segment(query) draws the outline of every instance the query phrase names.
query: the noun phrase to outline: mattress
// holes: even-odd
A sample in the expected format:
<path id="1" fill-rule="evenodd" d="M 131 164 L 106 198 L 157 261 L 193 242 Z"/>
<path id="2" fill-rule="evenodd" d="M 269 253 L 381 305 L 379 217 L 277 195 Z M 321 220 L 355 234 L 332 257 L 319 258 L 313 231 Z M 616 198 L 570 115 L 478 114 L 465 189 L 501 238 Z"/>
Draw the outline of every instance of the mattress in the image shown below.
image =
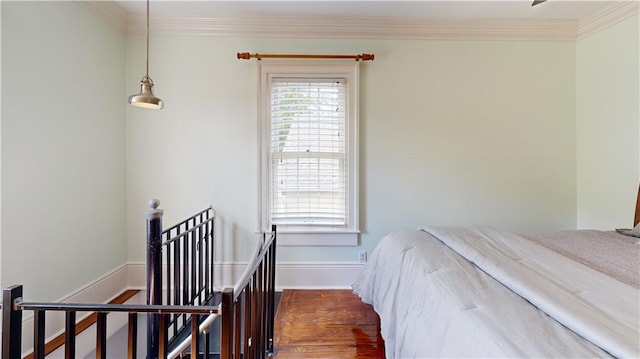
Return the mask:
<path id="1" fill-rule="evenodd" d="M 418 231 L 395 232 L 385 237 L 377 246 L 353 287 L 363 301 L 372 305 L 380 317 L 387 358 L 478 357 L 556 357 L 560 358 L 639 357 L 638 302 L 640 294 L 637 288 L 528 238 L 487 227 L 428 227 Z M 637 252 L 640 246 L 632 245 Z"/>

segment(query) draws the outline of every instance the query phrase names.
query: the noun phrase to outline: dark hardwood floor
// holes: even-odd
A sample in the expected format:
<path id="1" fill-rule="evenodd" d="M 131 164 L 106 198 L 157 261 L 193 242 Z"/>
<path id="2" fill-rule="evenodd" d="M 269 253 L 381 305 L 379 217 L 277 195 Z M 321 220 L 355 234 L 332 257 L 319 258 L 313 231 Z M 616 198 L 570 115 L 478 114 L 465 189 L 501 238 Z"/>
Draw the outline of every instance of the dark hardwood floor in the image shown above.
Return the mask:
<path id="1" fill-rule="evenodd" d="M 364 358 L 371 359 L 384 358 L 384 344 L 380 334 L 379 319 L 377 315 L 369 305 L 365 304 L 349 290 L 285 290 L 282 295 L 276 315 L 275 326 L 275 335 L 276 359 L 282 359 L 321 358 L 325 359 L 336 358 Z"/>

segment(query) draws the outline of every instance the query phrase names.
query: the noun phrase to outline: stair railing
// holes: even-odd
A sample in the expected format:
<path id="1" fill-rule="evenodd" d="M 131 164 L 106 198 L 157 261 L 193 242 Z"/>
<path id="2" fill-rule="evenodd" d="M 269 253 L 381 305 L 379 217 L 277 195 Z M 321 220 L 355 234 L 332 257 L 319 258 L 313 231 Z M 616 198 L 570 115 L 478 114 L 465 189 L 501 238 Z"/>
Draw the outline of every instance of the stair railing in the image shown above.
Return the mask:
<path id="1" fill-rule="evenodd" d="M 210 353 L 205 335 L 216 318 L 221 316 L 221 359 L 258 358 L 271 357 L 274 353 L 275 282 L 276 266 L 276 225 L 272 226 L 269 238 L 263 234 L 257 255 L 252 257 L 242 277 L 234 287 L 223 289 L 221 305 L 213 306 L 211 300 L 213 293 L 213 210 L 208 208 L 178 225 L 162 231 L 162 210 L 158 210 L 159 201 L 150 201 L 150 209 L 147 214 L 148 248 L 149 269 L 147 273 L 148 295 L 148 305 L 53 303 L 23 302 L 23 285 L 16 285 L 3 289 L 2 318 L 2 359 L 21 359 L 22 331 L 22 316 L 24 311 L 32 311 L 34 316 L 34 330 L 33 357 L 39 359 L 45 356 L 45 325 L 47 312 L 65 312 L 65 358 L 74 358 L 76 354 L 76 316 L 78 312 L 96 312 L 96 358 L 106 358 L 107 314 L 114 312 L 128 312 L 128 358 L 135 359 L 137 355 L 137 344 L 138 313 L 147 313 L 148 327 L 147 358 L 166 358 L 169 354 L 169 340 L 176 337 L 173 327 L 176 321 L 187 322 L 190 332 L 190 352 L 200 354 L 201 341 L 205 344 L 203 357 L 208 357 Z M 155 304 L 162 301 L 163 268 L 179 276 L 167 280 L 168 291 L 167 298 L 177 298 L 178 304 Z M 164 245 L 170 248 L 166 252 L 170 262 L 157 264 L 157 258 L 163 259 L 162 249 Z M 171 231 L 182 225 L 176 234 L 172 236 Z M 162 236 L 169 238 L 162 243 Z M 176 296 L 174 289 L 181 293 Z M 173 247 L 174 243 L 183 243 Z"/>
<path id="2" fill-rule="evenodd" d="M 235 359 L 246 358 L 260 358 L 271 357 L 275 354 L 274 343 L 275 293 L 276 255 L 276 226 L 272 225 L 270 237 L 268 239 L 263 233 L 263 243 L 260 251 L 253 263 L 249 265 L 243 276 L 233 288 L 227 288 L 223 289 L 221 307 L 222 311 L 221 358 Z"/>
<path id="3" fill-rule="evenodd" d="M 159 328 L 157 341 L 158 345 L 155 351 L 147 353 L 147 358 L 166 358 L 168 351 L 168 338 L 167 323 L 171 315 L 182 314 L 187 314 L 191 316 L 193 322 L 197 323 L 201 315 L 220 315 L 220 310 L 218 306 L 195 306 L 143 305 L 113 304 L 42 303 L 23 302 L 23 286 L 19 284 L 3 289 L 2 324 L 2 359 L 21 359 L 22 325 L 23 311 L 32 311 L 34 315 L 34 347 L 33 357 L 37 359 L 45 358 L 45 334 L 46 314 L 53 312 L 65 312 L 65 333 L 64 354 L 65 358 L 76 358 L 76 315 L 80 312 L 97 312 L 96 329 L 96 359 L 108 358 L 107 349 L 107 314 L 117 312 L 128 312 L 128 336 L 127 359 L 137 359 L 137 354 L 138 316 L 139 312 L 157 316 L 159 324 Z M 192 327 L 191 331 L 196 343 L 200 337 L 198 327 Z M 198 343 L 193 346 L 198 349 Z"/>
<path id="4" fill-rule="evenodd" d="M 163 210 L 158 208 L 160 202 L 156 199 L 151 199 L 147 213 L 147 305 L 212 305 L 214 296 L 214 254 L 215 213 L 211 206 L 166 229 L 162 229 Z M 184 337 L 183 333 L 188 332 L 192 326 L 191 317 L 185 313 L 175 313 L 168 318 L 167 324 L 169 331 L 169 347 L 173 348 L 178 344 L 178 340 Z M 154 334 L 148 336 L 147 345 L 149 352 L 156 352 L 159 325 L 157 316 L 150 315 L 148 319 L 148 332 Z"/>

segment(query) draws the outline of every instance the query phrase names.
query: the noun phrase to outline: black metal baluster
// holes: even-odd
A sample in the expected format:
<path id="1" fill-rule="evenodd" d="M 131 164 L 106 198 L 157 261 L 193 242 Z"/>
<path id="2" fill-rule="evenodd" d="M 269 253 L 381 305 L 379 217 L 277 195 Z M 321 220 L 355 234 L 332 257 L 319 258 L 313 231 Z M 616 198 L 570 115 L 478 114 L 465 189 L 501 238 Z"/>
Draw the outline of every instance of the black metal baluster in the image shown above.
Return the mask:
<path id="1" fill-rule="evenodd" d="M 182 277 L 182 289 L 183 295 L 181 305 L 189 305 L 189 273 L 188 269 L 190 264 L 189 263 L 189 248 L 186 234 L 180 235 L 180 240 L 183 244 L 183 254 Z M 186 313 L 183 317 L 183 325 L 186 325 L 187 321 L 187 317 Z M 188 224 L 187 229 L 188 231 Z"/>
<path id="2" fill-rule="evenodd" d="M 197 230 L 194 228 L 194 231 L 190 232 L 189 238 L 191 250 L 190 283 L 190 305 L 196 305 L 195 298 L 196 300 L 197 286 L 197 280 L 196 276 L 197 272 L 197 238 L 196 234 Z M 194 226 L 195 228 L 195 218 L 194 220 Z"/>
<path id="3" fill-rule="evenodd" d="M 166 291 L 165 296 L 164 303 L 162 304 L 168 305 L 172 305 L 172 295 L 171 295 L 173 286 L 172 267 L 172 242 L 165 242 L 163 245 L 163 257 L 165 261 L 163 265 L 164 270 L 164 274 L 163 278 L 166 278 L 166 289 L 162 292 Z M 169 316 L 168 325 L 170 329 L 172 327 L 175 320 L 175 314 L 171 314 Z M 166 239 L 171 238 L 169 231 L 166 235 Z"/>
<path id="4" fill-rule="evenodd" d="M 76 337 L 76 311 L 66 311 L 65 330 L 65 359 L 75 359 L 75 353 L 76 347 L 75 343 Z"/>
<path id="5" fill-rule="evenodd" d="M 203 296 L 204 292 L 203 279 L 204 262 L 203 247 L 204 236 L 203 235 L 203 229 L 202 224 L 198 228 L 198 239 L 197 243 L 198 249 L 198 265 L 197 269 L 198 279 L 198 304 L 202 306 L 204 298 Z M 203 214 L 200 214 L 199 219 L 201 224 L 203 223 Z"/>
<path id="6" fill-rule="evenodd" d="M 45 321 L 46 311 L 44 310 L 34 310 L 34 350 L 33 355 L 34 359 L 41 359 L 45 357 L 45 331 L 46 319 Z"/>
<path id="7" fill-rule="evenodd" d="M 166 325 L 167 319 L 167 314 L 157 314 L 159 324 L 158 343 L 158 347 L 157 351 L 158 357 L 156 358 L 163 359 L 167 357 L 168 351 L 168 339 L 167 334 L 168 334 Z"/>
<path id="8" fill-rule="evenodd" d="M 245 290 L 245 303 L 244 314 L 244 340 L 243 338 L 244 346 L 244 356 L 247 358 L 253 358 L 251 348 L 251 343 L 252 339 L 251 334 L 252 334 L 251 329 L 252 319 L 251 312 L 253 305 L 253 296 L 252 289 L 249 283 Z"/>
<path id="9" fill-rule="evenodd" d="M 191 358 L 198 358 L 200 350 L 199 341 L 200 338 L 199 333 L 199 320 L 200 316 L 197 314 L 192 314 L 191 317 Z"/>
<path id="10" fill-rule="evenodd" d="M 204 348 L 203 349 L 203 358 L 205 359 L 209 359 L 211 354 L 210 351 L 211 351 L 210 344 L 210 328 L 208 328 L 203 331 Z"/>
<path id="11" fill-rule="evenodd" d="M 203 272 L 204 290 L 205 300 L 208 300 L 210 295 L 212 292 L 209 284 L 210 282 L 210 272 L 208 269 L 211 264 L 209 258 L 210 258 L 209 245 L 210 240 L 207 231 L 209 226 L 209 222 L 206 222 L 204 231 L 203 246 L 204 255 L 203 259 L 202 268 Z"/>
<path id="12" fill-rule="evenodd" d="M 210 284 L 211 279 L 210 274 L 211 271 L 208 268 L 213 265 L 210 261 L 211 252 L 210 251 L 211 239 L 209 234 L 210 226 L 210 210 L 205 211 L 205 219 L 206 221 L 204 230 L 205 242 L 205 251 L 204 268 L 203 266 L 204 272 L 205 292 L 205 296 L 208 300 L 211 293 L 212 295 L 212 288 Z"/>
<path id="13" fill-rule="evenodd" d="M 128 359 L 137 359 L 137 343 L 138 329 L 137 331 L 138 325 L 138 317 L 137 313 L 131 313 L 131 311 L 128 315 Z"/>
<path id="14" fill-rule="evenodd" d="M 171 301 L 171 296 L 173 285 L 173 279 L 171 275 L 172 271 L 172 245 L 173 244 L 169 243 L 164 246 L 165 252 L 163 255 L 166 262 L 165 266 L 166 286 L 167 286 L 165 303 L 163 304 L 169 305 L 174 304 Z"/>
<path id="15" fill-rule="evenodd" d="M 269 277 L 270 287 L 269 291 L 270 301 L 271 302 L 268 313 L 269 313 L 268 322 L 268 351 L 271 355 L 275 354 L 274 339 L 275 303 L 275 291 L 276 261 L 277 239 L 277 229 L 276 225 L 272 225 L 271 230 L 273 239 L 270 248 L 270 254 Z"/>
<path id="16" fill-rule="evenodd" d="M 234 306 L 235 311 L 234 316 L 235 320 L 234 329 L 234 352 L 235 358 L 242 359 L 244 344 L 244 339 L 246 336 L 243 332 L 243 328 L 244 316 L 243 318 L 244 309 L 247 305 L 246 296 L 246 290 L 243 289 L 238 300 L 234 302 Z"/>
<path id="17" fill-rule="evenodd" d="M 267 324 L 268 314 L 267 307 L 269 302 L 268 281 L 268 257 L 269 249 L 268 246 L 265 250 L 265 254 L 263 258 L 263 262 L 261 272 L 262 279 L 261 282 L 262 299 L 261 314 L 261 337 L 262 343 L 261 350 L 264 356 L 268 355 L 267 354 L 268 341 L 267 334 Z"/>
<path id="18" fill-rule="evenodd" d="M 252 281 L 253 283 L 253 303 L 251 312 L 252 314 L 252 324 L 251 328 L 252 332 L 252 357 L 258 357 L 258 351 L 260 347 L 260 335 L 259 331 L 260 325 L 260 303 L 261 305 L 260 297 L 259 274 L 259 269 L 253 275 Z"/>
<path id="19" fill-rule="evenodd" d="M 175 264 L 173 262 L 174 258 L 175 242 L 171 240 L 172 236 L 171 235 L 172 229 L 165 231 L 165 241 L 164 245 L 165 251 L 163 255 L 166 261 L 165 267 L 166 285 L 165 305 L 175 305 L 177 304 L 173 301 L 174 297 L 175 284 L 174 269 Z M 173 336 L 175 336 L 177 331 L 177 322 L 178 314 L 174 313 L 169 315 L 168 326 L 169 329 L 173 328 Z"/>
<path id="20" fill-rule="evenodd" d="M 256 278 L 256 290 L 255 321 L 254 325 L 255 329 L 255 348 L 256 354 L 264 352 L 264 319 L 264 303 L 263 276 L 264 258 L 263 256 L 259 263 L 257 270 L 255 274 Z"/>
<path id="21" fill-rule="evenodd" d="M 211 253 L 210 257 L 211 263 L 209 267 L 210 273 L 210 287 L 213 295 L 215 276 L 215 271 L 214 267 L 215 257 L 215 247 L 216 243 L 215 238 L 215 227 L 216 229 L 215 220 L 215 212 L 212 212 L 212 217 L 210 224 L 210 234 L 211 238 L 210 243 Z"/>
<path id="22" fill-rule="evenodd" d="M 268 356 L 271 352 L 269 325 L 271 318 L 270 309 L 273 305 L 271 291 L 271 279 L 270 275 L 271 261 L 271 247 L 269 246 L 266 253 L 265 257 L 264 278 L 264 290 L 265 300 L 263 312 L 264 314 L 264 329 L 265 352 Z"/>
<path id="23" fill-rule="evenodd" d="M 174 279 L 175 287 L 173 293 L 173 305 L 180 305 L 180 289 L 182 285 L 180 276 L 181 264 L 181 249 L 179 241 L 175 241 L 174 244 L 175 248 L 174 255 L 174 260 L 175 264 L 174 271 Z M 180 314 L 176 314 L 174 317 L 174 336 L 177 335 L 178 329 L 178 321 Z"/>
<path id="24" fill-rule="evenodd" d="M 235 312 L 234 307 L 234 293 L 232 288 L 225 288 L 222 293 L 222 299 L 221 306 L 222 310 L 221 327 L 221 340 L 220 344 L 221 348 L 221 359 L 231 359 L 232 357 L 234 340 L 234 317 L 233 313 Z"/>
<path id="25" fill-rule="evenodd" d="M 107 359 L 106 353 L 107 345 L 106 340 L 107 342 L 107 313 L 103 312 L 97 312 L 96 331 L 96 359 Z"/>

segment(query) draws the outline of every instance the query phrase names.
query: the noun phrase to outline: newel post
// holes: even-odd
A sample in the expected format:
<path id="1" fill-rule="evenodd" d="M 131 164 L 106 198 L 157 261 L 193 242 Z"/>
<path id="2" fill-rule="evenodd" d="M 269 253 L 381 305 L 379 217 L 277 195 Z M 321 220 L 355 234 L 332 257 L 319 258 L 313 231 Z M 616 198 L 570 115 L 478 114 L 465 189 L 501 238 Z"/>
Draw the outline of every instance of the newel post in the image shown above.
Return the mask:
<path id="1" fill-rule="evenodd" d="M 146 213 L 147 223 L 147 304 L 152 305 L 162 305 L 162 287 L 163 283 L 162 276 L 162 222 L 163 210 L 158 208 L 160 202 L 156 199 L 149 200 L 149 208 Z M 157 357 L 159 346 L 160 331 L 159 324 L 159 316 L 156 314 L 148 314 L 148 323 L 147 358 L 153 358 Z"/>
<path id="2" fill-rule="evenodd" d="M 2 359 L 21 359 L 22 329 L 22 312 L 16 305 L 22 301 L 23 289 L 22 285 L 15 285 L 10 287 L 3 289 L 2 322 Z"/>

